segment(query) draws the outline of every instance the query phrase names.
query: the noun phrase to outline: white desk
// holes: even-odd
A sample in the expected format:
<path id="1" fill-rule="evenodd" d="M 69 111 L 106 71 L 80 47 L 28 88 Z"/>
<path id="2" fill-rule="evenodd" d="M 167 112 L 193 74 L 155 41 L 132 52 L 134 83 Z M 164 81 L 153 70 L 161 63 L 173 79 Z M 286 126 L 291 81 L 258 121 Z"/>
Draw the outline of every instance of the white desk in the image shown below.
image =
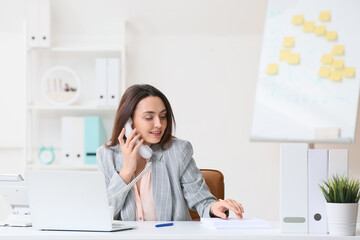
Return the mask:
<path id="1" fill-rule="evenodd" d="M 192 239 L 201 240 L 216 239 L 227 240 L 232 239 L 261 240 L 259 239 L 272 240 L 278 239 L 287 240 L 313 239 L 320 240 L 328 239 L 335 240 L 343 240 L 345 237 L 338 237 L 326 235 L 310 235 L 288 234 L 281 234 L 279 228 L 273 224 L 274 228 L 273 229 L 255 230 L 217 230 L 204 226 L 199 222 L 188 222 L 174 222 L 174 226 L 167 227 L 155 228 L 155 224 L 160 222 L 130 222 L 138 226 L 136 229 L 117 232 L 86 232 L 64 231 L 38 231 L 31 228 L 0 227 L 0 239 L 13 240 L 26 240 L 31 239 L 42 240 L 46 239 L 55 240 L 78 240 L 82 239 L 91 240 L 99 239 L 104 240 L 110 239 L 125 240 L 129 239 L 133 240 L 166 239 L 173 239 L 177 240 L 182 239 L 190 240 Z M 360 239 L 359 232 L 358 230 L 357 236 L 345 238 L 348 239 Z"/>

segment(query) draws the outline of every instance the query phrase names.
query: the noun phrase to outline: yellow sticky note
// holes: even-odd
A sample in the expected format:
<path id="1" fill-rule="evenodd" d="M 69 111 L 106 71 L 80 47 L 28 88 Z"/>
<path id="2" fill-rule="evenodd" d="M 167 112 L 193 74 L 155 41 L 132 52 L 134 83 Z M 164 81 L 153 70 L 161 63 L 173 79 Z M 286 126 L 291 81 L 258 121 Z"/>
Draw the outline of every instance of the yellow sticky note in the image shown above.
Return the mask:
<path id="1" fill-rule="evenodd" d="M 331 19 L 331 11 L 321 11 L 318 17 L 318 20 L 325 22 L 326 21 L 330 21 Z"/>
<path id="2" fill-rule="evenodd" d="M 294 45 L 295 40 L 294 37 L 284 37 L 284 39 L 282 45 L 282 46 L 287 47 L 293 47 Z"/>
<path id="3" fill-rule="evenodd" d="M 278 72 L 278 64 L 268 64 L 268 66 L 266 72 L 267 74 L 272 75 L 276 75 Z"/>
<path id="4" fill-rule="evenodd" d="M 338 82 L 342 81 L 342 75 L 341 71 L 333 70 L 335 71 L 331 71 L 330 74 L 330 75 L 329 79 L 333 81 Z"/>
<path id="5" fill-rule="evenodd" d="M 294 15 L 292 20 L 292 24 L 297 25 L 302 25 L 304 21 L 304 15 Z"/>
<path id="6" fill-rule="evenodd" d="M 345 46 L 343 45 L 335 45 L 333 48 L 332 53 L 335 55 L 344 55 Z"/>
<path id="7" fill-rule="evenodd" d="M 325 37 L 327 40 L 333 41 L 337 39 L 337 31 L 327 31 Z"/>
<path id="8" fill-rule="evenodd" d="M 332 67 L 336 69 L 343 69 L 344 65 L 344 60 L 342 59 L 334 59 L 331 66 Z"/>
<path id="9" fill-rule="evenodd" d="M 288 57 L 288 63 L 291 64 L 299 64 L 300 60 L 300 54 L 290 54 Z"/>
<path id="10" fill-rule="evenodd" d="M 343 72 L 344 77 L 349 78 L 354 78 L 355 76 L 355 67 L 345 67 L 344 71 Z"/>
<path id="11" fill-rule="evenodd" d="M 324 64 L 331 64 L 333 60 L 333 58 L 332 54 L 323 54 L 321 58 L 320 62 Z"/>
<path id="12" fill-rule="evenodd" d="M 331 70 L 331 68 L 329 67 L 320 67 L 320 69 L 318 73 L 318 76 L 321 78 L 328 78 L 330 74 Z"/>
<path id="13" fill-rule="evenodd" d="M 324 35 L 326 32 L 326 26 L 324 25 L 320 26 L 315 26 L 314 30 L 313 31 L 314 34 L 320 36 Z"/>
<path id="14" fill-rule="evenodd" d="M 306 32 L 312 32 L 314 30 L 315 26 L 315 22 L 313 21 L 305 21 L 303 27 L 303 31 Z"/>
<path id="15" fill-rule="evenodd" d="M 291 50 L 289 49 L 282 49 L 284 50 L 280 50 L 280 54 L 279 59 L 281 61 L 288 61 L 288 58 L 291 53 Z"/>

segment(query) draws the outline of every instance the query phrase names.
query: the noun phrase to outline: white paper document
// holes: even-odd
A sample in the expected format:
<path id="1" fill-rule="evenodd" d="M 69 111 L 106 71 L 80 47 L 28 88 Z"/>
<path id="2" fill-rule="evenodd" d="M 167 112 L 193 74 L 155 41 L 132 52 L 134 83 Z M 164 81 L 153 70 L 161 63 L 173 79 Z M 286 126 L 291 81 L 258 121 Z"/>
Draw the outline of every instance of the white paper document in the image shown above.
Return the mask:
<path id="1" fill-rule="evenodd" d="M 220 218 L 201 218 L 201 223 L 207 226 L 217 229 L 270 229 L 271 227 L 270 223 L 266 221 L 261 219 L 251 218 L 238 219 L 236 218 L 230 218 L 225 220 Z"/>

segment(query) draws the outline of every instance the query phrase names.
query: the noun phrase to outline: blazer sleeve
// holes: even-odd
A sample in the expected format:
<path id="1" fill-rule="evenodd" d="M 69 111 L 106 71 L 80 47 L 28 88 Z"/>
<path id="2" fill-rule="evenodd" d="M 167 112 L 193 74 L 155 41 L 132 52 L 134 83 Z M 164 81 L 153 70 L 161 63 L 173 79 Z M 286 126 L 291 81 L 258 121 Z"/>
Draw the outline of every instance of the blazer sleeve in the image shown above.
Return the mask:
<path id="1" fill-rule="evenodd" d="M 184 140 L 184 145 L 181 147 L 182 151 L 181 155 L 183 159 L 180 164 L 180 179 L 181 185 L 183 189 L 184 196 L 187 202 L 189 208 L 197 211 L 200 217 L 210 217 L 210 211 L 211 203 L 217 200 L 211 193 L 209 189 L 204 180 L 200 171 L 197 167 L 195 162 L 192 156 L 194 152 L 190 143 Z"/>
<path id="2" fill-rule="evenodd" d="M 98 170 L 104 173 L 107 190 L 108 198 L 111 198 L 115 193 L 116 195 L 119 191 L 123 191 L 127 185 L 119 175 L 117 171 L 115 166 L 114 161 L 116 161 L 114 151 L 103 146 L 97 150 L 97 155 Z M 114 207 L 114 216 L 117 216 L 120 212 L 124 205 L 128 195 L 131 190 L 131 188 L 114 198 L 109 201 L 109 205 Z"/>

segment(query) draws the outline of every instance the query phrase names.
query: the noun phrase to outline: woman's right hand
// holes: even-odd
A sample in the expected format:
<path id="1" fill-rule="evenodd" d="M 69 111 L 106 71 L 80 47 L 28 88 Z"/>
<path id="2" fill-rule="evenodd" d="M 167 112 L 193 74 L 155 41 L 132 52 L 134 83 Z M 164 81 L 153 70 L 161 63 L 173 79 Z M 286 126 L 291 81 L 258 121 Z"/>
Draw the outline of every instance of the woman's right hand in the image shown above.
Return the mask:
<path id="1" fill-rule="evenodd" d="M 119 174 L 126 184 L 130 182 L 133 175 L 136 170 L 137 166 L 137 161 L 140 156 L 138 152 L 139 147 L 143 144 L 143 139 L 136 145 L 135 146 L 136 141 L 140 138 L 141 134 L 142 133 L 136 134 L 136 129 L 133 130 L 127 138 L 126 142 L 124 141 L 125 129 L 126 128 L 123 128 L 118 138 L 119 142 L 120 143 L 123 156 L 123 167 Z"/>

